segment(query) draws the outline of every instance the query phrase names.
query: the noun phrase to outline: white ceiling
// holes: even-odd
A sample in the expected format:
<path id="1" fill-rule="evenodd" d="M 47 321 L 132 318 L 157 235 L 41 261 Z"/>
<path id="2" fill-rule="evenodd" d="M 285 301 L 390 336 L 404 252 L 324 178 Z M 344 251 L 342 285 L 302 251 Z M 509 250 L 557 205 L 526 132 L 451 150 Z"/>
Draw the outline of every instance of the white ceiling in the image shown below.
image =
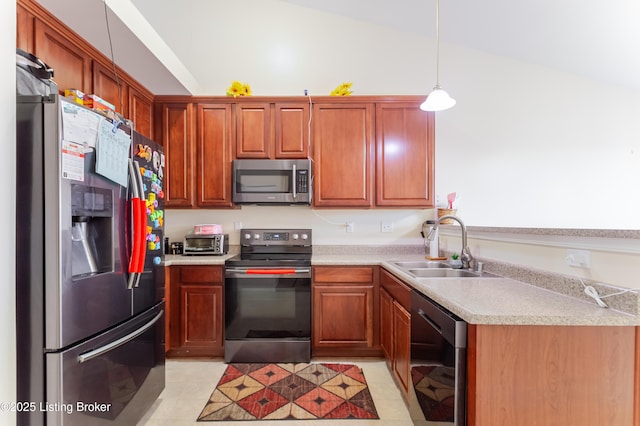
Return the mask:
<path id="1" fill-rule="evenodd" d="M 440 6 L 440 33 L 442 42 L 457 44 L 461 46 L 578 74 L 635 89 L 640 89 L 640 0 L 610 0 L 606 1 L 584 0 L 534 0 L 524 1 L 502 0 L 442 0 Z M 184 0 L 178 3 L 161 0 L 107 0 L 107 4 L 116 14 L 109 13 L 109 20 L 117 63 L 155 94 L 177 94 L 198 93 L 198 83 L 180 61 L 177 54 L 169 50 L 170 40 L 162 40 L 157 33 L 170 37 L 171 31 L 153 28 L 143 13 L 151 7 L 170 9 L 196 0 Z M 435 0 L 280 0 L 288 3 L 394 28 L 428 37 L 435 36 Z M 103 0 L 37 0 L 46 8 L 104 53 L 109 56 Z M 176 29 L 188 29 L 188 25 L 176 25 Z M 83 19 L 79 17 L 99 17 L 96 19 Z"/>

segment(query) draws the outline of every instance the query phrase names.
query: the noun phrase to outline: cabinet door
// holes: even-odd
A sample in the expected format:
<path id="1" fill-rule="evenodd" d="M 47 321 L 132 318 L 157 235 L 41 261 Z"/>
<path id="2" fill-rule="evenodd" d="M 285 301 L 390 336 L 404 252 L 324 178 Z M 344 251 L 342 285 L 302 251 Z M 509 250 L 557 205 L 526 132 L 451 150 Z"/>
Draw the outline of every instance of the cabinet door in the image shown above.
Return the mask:
<path id="1" fill-rule="evenodd" d="M 21 5 L 17 3 L 16 8 L 17 15 L 16 24 L 16 47 L 20 48 L 28 52 L 34 52 L 34 16 Z"/>
<path id="2" fill-rule="evenodd" d="M 153 114 L 152 99 L 150 99 L 145 95 L 131 86 L 129 86 L 129 99 L 128 104 L 129 118 L 134 122 L 135 130 L 140 133 L 154 140 L 152 132 L 153 126 Z"/>
<path id="3" fill-rule="evenodd" d="M 638 368 L 635 327 L 601 326 L 487 325 L 468 325 L 468 388 L 467 424 L 479 426 L 536 424 L 549 425 L 638 425 L 634 420 L 634 395 L 639 391 L 634 385 L 634 369 Z"/>
<path id="4" fill-rule="evenodd" d="M 198 285 L 182 285 L 181 290 L 182 312 L 182 316 L 181 320 L 182 324 L 182 346 L 186 347 L 190 346 L 203 347 L 221 348 L 223 344 L 222 331 L 222 286 Z"/>
<path id="5" fill-rule="evenodd" d="M 314 193 L 314 207 L 372 207 L 372 197 L 373 137 L 373 104 L 345 104 L 314 104 L 314 158 L 315 162 Z"/>
<path id="6" fill-rule="evenodd" d="M 419 109 L 419 103 L 377 103 L 376 108 L 376 205 L 380 206 L 417 207 L 432 207 L 434 203 L 434 114 L 425 112 Z"/>
<path id="7" fill-rule="evenodd" d="M 338 285 L 336 286 L 315 286 L 313 292 L 313 347 L 365 348 L 373 347 L 373 286 Z"/>
<path id="8" fill-rule="evenodd" d="M 197 207 L 232 207 L 232 171 L 233 151 L 232 146 L 234 134 L 233 125 L 232 108 L 230 104 L 198 104 L 197 149 L 196 155 L 197 167 L 195 181 L 197 185 Z"/>
<path id="9" fill-rule="evenodd" d="M 61 93 L 65 89 L 77 89 L 87 93 L 91 93 L 92 86 L 91 71 L 91 59 L 88 54 L 41 21 L 37 19 L 35 21 L 35 39 L 34 54 L 54 69 L 54 78 Z"/>
<path id="10" fill-rule="evenodd" d="M 117 77 L 112 68 L 108 68 L 96 61 L 93 61 L 93 87 L 92 92 L 106 101 L 114 105 L 117 112 L 121 114 L 125 117 L 129 117 L 128 110 L 128 86 L 122 81 L 121 77 Z"/>
<path id="11" fill-rule="evenodd" d="M 307 158 L 309 154 L 309 104 L 305 103 L 275 103 L 275 158 Z"/>
<path id="12" fill-rule="evenodd" d="M 394 332 L 393 343 L 393 370 L 401 385 L 405 393 L 408 392 L 411 381 L 411 314 L 401 305 L 397 301 L 393 301 L 393 328 Z"/>
<path id="13" fill-rule="evenodd" d="M 243 158 L 266 159 L 271 157 L 272 138 L 271 131 L 271 111 L 269 103 L 237 104 L 237 128 L 236 151 L 236 158 Z"/>
<path id="14" fill-rule="evenodd" d="M 394 318 L 393 307 L 393 300 L 389 293 L 384 288 L 380 288 L 380 342 L 385 358 L 389 365 L 393 365 L 394 351 L 394 347 L 393 342 L 394 338 L 393 331 Z"/>
<path id="15" fill-rule="evenodd" d="M 175 104 L 162 104 L 162 142 L 164 149 L 166 166 L 165 171 L 165 208 L 180 207 L 194 207 L 192 186 L 193 178 L 193 129 L 192 104 L 183 103 Z"/>

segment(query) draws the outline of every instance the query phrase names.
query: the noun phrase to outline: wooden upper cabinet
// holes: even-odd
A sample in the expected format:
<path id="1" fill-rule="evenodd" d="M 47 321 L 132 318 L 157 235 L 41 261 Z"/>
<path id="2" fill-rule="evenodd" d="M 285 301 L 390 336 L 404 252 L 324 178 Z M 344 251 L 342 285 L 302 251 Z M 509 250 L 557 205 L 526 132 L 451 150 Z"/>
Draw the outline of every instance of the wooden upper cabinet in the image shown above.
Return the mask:
<path id="1" fill-rule="evenodd" d="M 36 18 L 34 23 L 35 37 L 34 54 L 54 69 L 54 80 L 57 83 L 59 91 L 63 92 L 66 89 L 77 89 L 87 93 L 91 93 L 92 86 L 91 71 L 91 60 L 90 56 L 56 31 Z"/>
<path id="2" fill-rule="evenodd" d="M 16 9 L 17 14 L 16 25 L 16 47 L 20 48 L 28 52 L 34 52 L 34 16 L 21 5 L 17 4 Z"/>
<path id="3" fill-rule="evenodd" d="M 194 130 L 193 105 L 189 103 L 177 103 L 173 104 L 161 104 L 162 121 L 161 132 L 166 164 L 165 173 L 165 207 L 169 208 L 178 207 L 194 208 L 193 185 L 193 172 Z"/>
<path id="4" fill-rule="evenodd" d="M 237 106 L 237 124 L 236 157 L 240 158 L 267 159 L 272 156 L 271 111 L 271 107 L 269 103 L 239 103 Z"/>
<path id="5" fill-rule="evenodd" d="M 106 67 L 97 61 L 93 61 L 93 93 L 114 105 L 117 111 L 125 117 L 133 121 L 135 130 L 153 140 L 152 128 L 153 120 L 153 101 L 149 94 L 147 94 L 126 83 L 120 74 L 117 78 L 112 68 Z"/>
<path id="6" fill-rule="evenodd" d="M 195 181 L 197 186 L 197 207 L 232 207 L 232 179 L 233 143 L 234 137 L 232 104 L 226 104 L 198 104 L 197 117 L 197 148 L 196 153 L 197 165 Z"/>
<path id="7" fill-rule="evenodd" d="M 96 61 L 93 61 L 93 88 L 91 92 L 96 95 L 115 106 L 116 111 L 125 117 L 129 117 L 128 104 L 128 86 L 123 82 L 121 78 L 117 77 L 112 68 L 108 68 Z"/>
<path id="8" fill-rule="evenodd" d="M 434 205 L 434 114 L 419 110 L 419 103 L 376 103 L 376 206 L 401 206 L 430 207 Z"/>
<path id="9" fill-rule="evenodd" d="M 372 172 L 374 159 L 373 150 L 373 121 L 374 103 L 338 103 L 334 104 L 315 104 L 313 108 L 314 150 L 314 207 L 372 207 Z"/>
<path id="10" fill-rule="evenodd" d="M 309 105 L 306 103 L 290 102 L 277 103 L 267 102 L 260 103 L 238 102 L 236 113 L 236 158 L 257 159 L 268 159 L 307 158 L 309 142 Z"/>
<path id="11" fill-rule="evenodd" d="M 307 158 L 309 155 L 309 129 L 310 109 L 308 103 L 275 103 L 275 158 Z"/>
<path id="12" fill-rule="evenodd" d="M 148 97 L 130 85 L 128 92 L 129 92 L 128 104 L 129 106 L 129 113 L 128 118 L 132 120 L 136 131 L 152 139 L 154 135 L 152 131 L 153 127 L 153 101 Z"/>

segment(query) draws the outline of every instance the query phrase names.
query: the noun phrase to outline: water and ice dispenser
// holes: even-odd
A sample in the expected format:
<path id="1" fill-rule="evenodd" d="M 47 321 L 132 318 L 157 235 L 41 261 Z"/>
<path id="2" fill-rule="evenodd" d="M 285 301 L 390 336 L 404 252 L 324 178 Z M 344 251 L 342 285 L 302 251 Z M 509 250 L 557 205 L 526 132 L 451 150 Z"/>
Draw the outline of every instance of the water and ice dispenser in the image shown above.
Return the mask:
<path id="1" fill-rule="evenodd" d="M 72 228 L 71 232 L 72 248 L 72 276 L 79 276 L 111 272 L 114 264 L 113 255 L 114 203 L 112 190 L 104 188 L 78 184 L 72 184 L 71 188 L 72 200 Z"/>

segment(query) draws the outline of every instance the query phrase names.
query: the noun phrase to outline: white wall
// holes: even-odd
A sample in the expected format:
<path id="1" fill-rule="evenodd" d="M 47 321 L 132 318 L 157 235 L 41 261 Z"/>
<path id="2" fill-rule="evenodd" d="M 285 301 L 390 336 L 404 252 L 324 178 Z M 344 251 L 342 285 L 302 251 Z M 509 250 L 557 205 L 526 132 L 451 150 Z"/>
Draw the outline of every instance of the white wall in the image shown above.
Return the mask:
<path id="1" fill-rule="evenodd" d="M 0 402 L 15 402 L 16 398 L 15 385 L 16 381 L 15 352 L 15 254 L 13 242 L 15 238 L 15 133 L 16 126 L 15 105 L 15 59 L 16 9 L 15 2 L 10 1 L 0 4 L 0 33 L 0 50 L 4 59 L 0 62 L 1 75 L 0 84 L 0 132 L 2 136 L 2 154 L 0 158 L 0 198 L 6 208 L 0 209 L 0 227 L 6 245 L 0 260 L 0 268 L 3 278 L 0 283 L 0 338 L 2 345 L 0 352 Z M 7 425 L 15 424 L 15 413 L 2 410 L 0 414 L 0 424 Z"/>
<path id="2" fill-rule="evenodd" d="M 487 226 L 621 229 L 640 229 L 640 158 L 640 92 L 559 71 L 448 44 L 441 45 L 441 83 L 459 102 L 453 109 L 436 113 L 436 193 L 442 198 L 449 192 L 461 193 L 459 214 L 468 225 Z M 223 95 L 232 79 L 250 83 L 255 95 L 301 95 L 305 87 L 313 95 L 325 95 L 343 81 L 353 81 L 354 94 L 427 94 L 435 83 L 434 40 L 403 32 L 287 4 L 279 1 L 194 1 L 173 10 L 158 8 L 152 0 L 135 0 L 143 13 L 200 81 L 205 95 Z M 315 210 L 299 207 L 253 207 L 236 210 L 167 211 L 168 236 L 178 240 L 197 223 L 221 223 L 236 243 L 235 221 L 248 226 L 313 227 L 315 244 L 420 244 L 420 223 L 433 215 L 431 210 Z M 564 250 L 532 244 L 504 244 L 474 240 L 472 250 L 479 255 L 573 275 L 562 263 Z M 589 277 L 612 284 L 640 288 L 636 271 L 624 266 L 636 263 L 638 255 L 607 253 L 595 254 Z M 394 232 L 389 234 L 379 232 L 381 220 L 394 222 Z M 189 31 L 175 32 L 174 22 L 189 22 Z M 355 233 L 346 233 L 345 221 L 355 221 Z M 445 238 L 443 242 L 457 248 L 458 238 Z"/>
<path id="3" fill-rule="evenodd" d="M 228 210 L 167 210 L 165 217 L 167 225 L 167 236 L 173 241 L 181 241 L 185 235 L 193 230 L 193 225 L 209 223 L 221 224 L 225 233 L 229 233 L 231 244 L 238 244 L 240 235 L 236 230 L 236 224 L 246 228 L 313 228 L 313 243 L 317 245 L 331 245 L 340 244 L 345 245 L 422 244 L 420 233 L 422 221 L 433 218 L 433 210 L 389 210 L 385 209 L 355 210 L 332 209 L 328 210 L 313 210 L 309 207 L 301 206 L 244 206 L 240 209 Z M 381 233 L 381 221 L 393 223 L 393 233 Z M 346 221 L 354 222 L 354 233 L 346 233 Z"/>
<path id="4" fill-rule="evenodd" d="M 640 191 L 635 190 L 640 182 L 640 91 L 594 81 L 575 75 L 448 44 L 441 44 L 441 83 L 459 102 L 454 108 L 437 114 L 436 137 L 436 188 L 440 196 L 454 191 L 462 195 L 460 215 L 471 225 L 579 228 L 640 229 Z M 343 81 L 353 81 L 354 94 L 427 94 L 435 83 L 434 40 L 399 31 L 271 0 L 191 1 L 179 8 L 159 8 L 153 0 L 135 0 L 136 4 L 203 86 L 203 94 L 222 96 L 232 80 L 244 81 L 252 86 L 255 95 L 301 95 L 306 87 L 312 95 L 325 95 Z M 187 31 L 175 31 L 176 22 L 186 23 Z"/>

